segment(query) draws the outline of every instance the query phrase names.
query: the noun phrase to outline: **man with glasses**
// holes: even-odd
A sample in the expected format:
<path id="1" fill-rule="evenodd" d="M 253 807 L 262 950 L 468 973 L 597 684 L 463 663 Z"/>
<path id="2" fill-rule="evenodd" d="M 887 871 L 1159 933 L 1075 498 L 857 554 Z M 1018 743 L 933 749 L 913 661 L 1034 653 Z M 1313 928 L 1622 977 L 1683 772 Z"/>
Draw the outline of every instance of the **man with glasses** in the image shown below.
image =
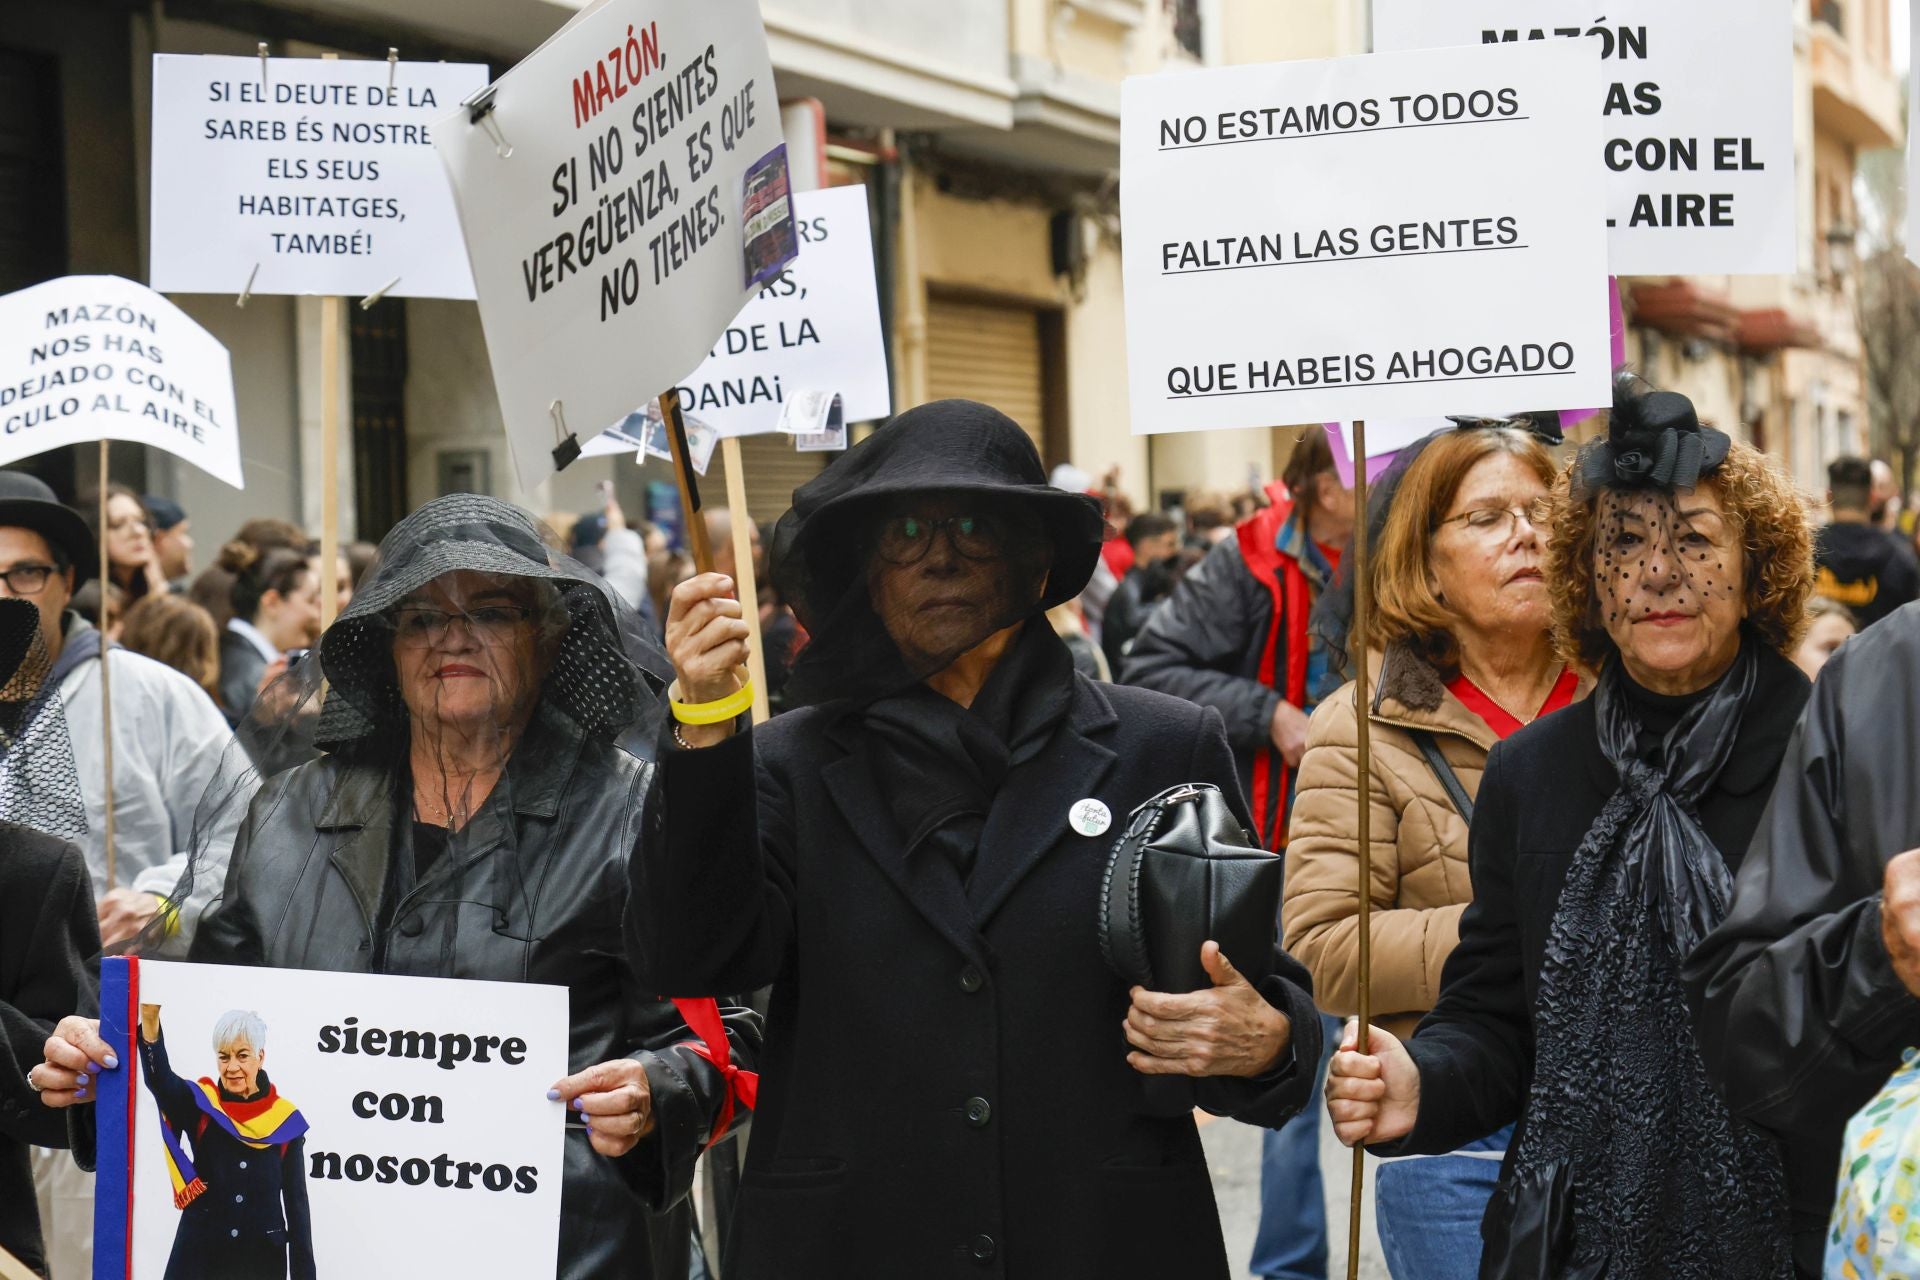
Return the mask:
<path id="1" fill-rule="evenodd" d="M 108 946 L 130 938 L 153 919 L 184 868 L 197 805 L 216 770 L 230 735 L 224 720 L 210 698 L 190 678 L 162 664 L 120 648 L 111 659 L 115 882 L 107 883 L 104 737 L 101 698 L 101 633 L 68 607 L 76 587 L 97 574 L 98 554 L 92 534 L 78 513 L 58 503 L 48 485 L 27 473 L 0 470 L 0 594 L 28 600 L 39 609 L 42 634 L 54 662 L 47 679 L 55 684 L 65 707 L 88 818 L 84 849 L 94 885 L 102 938 Z M 185 946 L 204 901 L 218 886 L 207 882 L 193 903 L 181 904 L 172 945 Z"/>

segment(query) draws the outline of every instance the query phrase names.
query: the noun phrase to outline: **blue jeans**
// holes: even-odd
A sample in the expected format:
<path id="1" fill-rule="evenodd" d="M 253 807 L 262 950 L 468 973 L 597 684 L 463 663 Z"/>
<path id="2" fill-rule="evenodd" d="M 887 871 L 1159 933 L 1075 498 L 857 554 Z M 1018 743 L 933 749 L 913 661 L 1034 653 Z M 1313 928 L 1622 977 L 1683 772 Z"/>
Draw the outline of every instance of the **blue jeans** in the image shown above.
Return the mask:
<path id="1" fill-rule="evenodd" d="M 1342 1021 L 1322 1014 L 1323 1053 L 1316 1067 L 1313 1093 L 1304 1111 L 1279 1129 L 1263 1131 L 1261 1178 L 1261 1213 L 1249 1268 L 1258 1280 L 1328 1280 L 1328 1237 L 1324 1189 L 1319 1160 L 1320 1124 L 1324 1108 L 1323 1090 L 1328 1061 L 1339 1043 Z"/>
<path id="2" fill-rule="evenodd" d="M 1397 1280 L 1477 1280 L 1482 1250 L 1480 1223 L 1500 1175 L 1501 1161 L 1493 1158 L 1448 1155 L 1384 1162 L 1379 1168 L 1376 1181 L 1376 1223 L 1389 1272 Z M 1512 1127 L 1462 1147 L 1462 1151 L 1500 1152 L 1506 1150 L 1513 1133 Z"/>

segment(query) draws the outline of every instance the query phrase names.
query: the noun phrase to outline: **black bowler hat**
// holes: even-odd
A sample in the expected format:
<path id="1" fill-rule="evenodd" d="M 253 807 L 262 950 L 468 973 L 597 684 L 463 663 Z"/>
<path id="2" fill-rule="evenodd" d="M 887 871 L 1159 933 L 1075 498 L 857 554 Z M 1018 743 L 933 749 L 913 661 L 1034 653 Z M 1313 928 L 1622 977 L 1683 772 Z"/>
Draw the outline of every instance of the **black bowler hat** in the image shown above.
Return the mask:
<path id="1" fill-rule="evenodd" d="M 97 576 L 97 544 L 88 526 L 78 513 L 57 501 L 53 491 L 44 481 L 26 472 L 0 469 L 0 527 L 28 528 L 40 534 L 69 561 L 75 571 L 75 585 Z"/>

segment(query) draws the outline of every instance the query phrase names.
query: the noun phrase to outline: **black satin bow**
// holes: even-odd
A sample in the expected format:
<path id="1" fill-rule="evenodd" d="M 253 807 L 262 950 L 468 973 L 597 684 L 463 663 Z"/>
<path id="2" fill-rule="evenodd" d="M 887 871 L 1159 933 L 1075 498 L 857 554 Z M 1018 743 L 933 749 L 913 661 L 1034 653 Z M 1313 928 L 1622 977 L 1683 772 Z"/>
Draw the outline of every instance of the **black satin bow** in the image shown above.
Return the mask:
<path id="1" fill-rule="evenodd" d="M 1670 427 L 1661 431 L 1651 443 L 1619 449 L 1609 440 L 1594 441 L 1581 452 L 1580 476 L 1587 491 L 1605 487 L 1628 488 L 1656 487 L 1672 489 L 1694 488 L 1702 471 L 1706 449 L 1701 434 Z"/>
<path id="2" fill-rule="evenodd" d="M 1617 398 L 1606 438 L 1591 443 L 1582 450 L 1577 474 L 1584 493 L 1605 487 L 1686 489 L 1694 487 L 1703 471 L 1709 469 L 1708 433 L 1704 431 L 1688 398 L 1673 392 L 1653 392 Z"/>

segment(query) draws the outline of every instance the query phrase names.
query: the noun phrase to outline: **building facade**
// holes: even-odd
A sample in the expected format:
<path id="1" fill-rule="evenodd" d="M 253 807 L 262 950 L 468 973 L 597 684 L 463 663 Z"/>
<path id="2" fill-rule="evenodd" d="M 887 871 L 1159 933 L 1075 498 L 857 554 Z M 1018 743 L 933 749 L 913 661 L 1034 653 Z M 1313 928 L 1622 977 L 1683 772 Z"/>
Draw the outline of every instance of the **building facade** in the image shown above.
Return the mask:
<path id="1" fill-rule="evenodd" d="M 1901 145 L 1906 135 L 1900 86 L 1893 69 L 1888 0 L 1795 0 L 1795 147 L 1798 183 L 1799 269 L 1795 275 L 1641 278 L 1622 280 L 1630 364 L 1657 383 L 1693 397 L 1703 417 L 1775 455 L 1808 495 L 1825 495 L 1825 464 L 1841 454 L 1868 452 L 1867 389 L 1857 317 L 1858 269 L 1854 247 L 1860 221 L 1855 195 L 1857 166 L 1864 152 Z"/>
<path id="2" fill-rule="evenodd" d="M 1136 438 L 1127 407 L 1118 207 L 1120 81 L 1156 69 L 1351 54 L 1369 48 L 1367 0 L 762 0 L 791 147 L 816 154 L 826 183 L 864 183 L 869 195 L 896 407 L 956 394 L 997 403 L 1031 430 L 1049 464 L 1070 461 L 1096 476 L 1117 467 L 1122 488 L 1141 503 L 1196 487 L 1240 489 L 1273 477 L 1294 435 L 1280 428 Z M 0 38 L 0 90 L 14 127 L 0 131 L 0 188 L 33 194 L 0 204 L 0 292 L 66 273 L 107 272 L 145 280 L 150 66 L 153 52 L 251 54 L 265 40 L 274 54 L 484 61 L 496 75 L 532 50 L 580 7 L 577 0 L 16 0 Z M 1849 250 L 1856 157 L 1902 135 L 1884 0 L 1794 0 L 1802 268 L 1796 276 L 1624 280 L 1631 361 L 1785 459 L 1811 489 L 1833 453 L 1863 447 L 1866 424 Z M 347 311 L 341 393 L 352 414 L 340 461 L 343 532 L 375 539 L 409 508 L 452 489 L 486 489 L 546 513 L 588 510 L 606 478 L 637 513 L 664 467 L 586 458 L 531 492 L 521 492 L 510 467 L 476 307 L 464 302 L 390 299 Z M 248 486 L 242 496 L 159 453 L 117 448 L 114 478 L 182 499 L 207 545 L 250 514 L 286 514 L 319 526 L 321 307 L 316 299 L 190 295 L 175 299 L 233 351 Z M 745 477 L 753 515 L 770 520 L 821 459 L 769 437 L 747 441 Z M 68 496 L 93 485 L 92 451 L 73 449 L 32 462 Z"/>
<path id="3" fill-rule="evenodd" d="M 1200 484 L 1239 486 L 1274 473 L 1273 431 L 1145 440 L 1131 435 L 1126 397 L 1118 228 L 1119 84 L 1126 75 L 1167 67 L 1333 55 L 1367 47 L 1362 0 L 1033 0 L 766 0 L 762 7 L 793 146 L 820 148 L 827 182 L 868 186 L 897 407 L 952 394 L 996 402 L 1033 431 L 1048 462 L 1071 461 L 1097 474 L 1115 466 L 1136 501 Z M 276 57 L 339 55 L 485 61 L 496 75 L 535 47 L 580 7 L 576 0 L 14 0 L 0 43 L 0 90 L 20 127 L 0 134 L 0 178 L 35 197 L 0 209 L 0 292 L 71 272 L 105 272 L 146 280 L 150 63 L 153 52 L 252 54 L 263 40 Z M 340 459 L 342 531 L 375 539 L 412 505 L 453 488 L 485 489 L 552 513 L 594 507 L 596 482 L 611 478 L 631 511 L 644 509 L 646 483 L 666 473 L 619 459 L 585 459 L 532 492 L 520 492 L 509 464 L 476 308 L 469 302 L 385 299 L 366 312 L 349 306 L 341 391 L 353 419 Z M 155 451 L 116 449 L 114 478 L 182 499 L 207 545 L 252 513 L 286 514 L 319 526 L 321 310 L 314 298 L 179 296 L 175 300 L 232 350 L 248 487 L 242 496 Z M 823 462 L 776 437 L 747 442 L 746 480 L 756 518 L 777 516 L 793 486 Z M 31 462 L 69 497 L 94 484 L 92 452 L 72 449 Z"/>

